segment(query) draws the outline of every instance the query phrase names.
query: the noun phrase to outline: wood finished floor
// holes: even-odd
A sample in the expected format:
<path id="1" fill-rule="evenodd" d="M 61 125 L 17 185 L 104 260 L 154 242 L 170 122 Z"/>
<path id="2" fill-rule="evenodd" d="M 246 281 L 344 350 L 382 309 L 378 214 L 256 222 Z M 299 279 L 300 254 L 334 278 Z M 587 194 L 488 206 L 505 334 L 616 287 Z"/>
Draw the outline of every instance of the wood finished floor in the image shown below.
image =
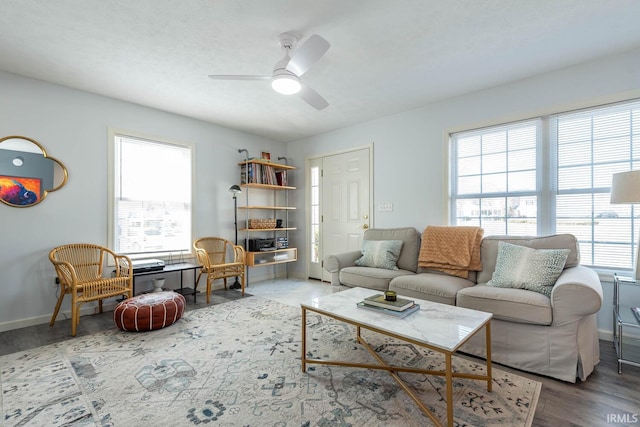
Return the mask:
<path id="1" fill-rule="evenodd" d="M 496 364 L 496 368 L 504 370 L 539 381 L 543 384 L 533 424 L 537 427 L 582 426 L 588 427 L 603 426 L 633 426 L 640 427 L 640 368 L 623 364 L 623 375 L 618 375 L 616 356 L 612 343 L 607 341 L 600 341 L 601 360 L 594 373 L 585 381 L 572 384 L 520 371 Z M 70 339 L 70 321 L 60 317 L 52 328 L 45 324 L 0 333 L 0 355 L 8 354 Z M 324 283 L 311 281 L 274 281 L 258 283 L 247 289 L 246 298 L 252 294 L 274 299 L 287 298 L 286 303 L 295 304 L 296 294 L 309 296 L 309 292 L 315 292 L 320 295 L 332 292 L 331 286 Z M 78 329 L 77 338 L 114 327 L 111 311 L 105 313 L 82 317 Z M 241 298 L 240 292 L 232 290 L 217 290 L 212 292 L 211 305 L 219 304 Z M 207 307 L 204 296 L 199 295 L 197 305 L 191 297 L 187 297 L 187 311 Z M 294 289 L 288 296 L 283 296 L 283 289 Z"/>

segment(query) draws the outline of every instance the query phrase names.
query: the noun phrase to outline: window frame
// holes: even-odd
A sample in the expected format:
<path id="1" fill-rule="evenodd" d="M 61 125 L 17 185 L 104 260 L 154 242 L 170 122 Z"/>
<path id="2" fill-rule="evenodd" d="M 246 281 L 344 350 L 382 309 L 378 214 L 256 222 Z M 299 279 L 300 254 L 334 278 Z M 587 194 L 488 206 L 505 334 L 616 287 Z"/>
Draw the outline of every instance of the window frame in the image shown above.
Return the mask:
<path id="1" fill-rule="evenodd" d="M 627 143 L 630 149 L 638 145 L 640 134 L 634 131 L 640 126 L 635 120 L 636 112 L 640 106 L 640 98 L 631 98 L 624 100 L 565 111 L 543 114 L 533 117 L 467 129 L 458 129 L 448 132 L 448 151 L 447 160 L 449 169 L 448 178 L 447 217 L 450 224 L 457 225 L 457 196 L 456 192 L 457 172 L 457 148 L 454 141 L 456 136 L 502 128 L 534 120 L 541 120 L 539 145 L 537 149 L 537 165 L 536 170 L 538 186 L 538 221 L 536 236 L 557 234 L 557 197 L 566 194 L 586 194 L 592 196 L 599 194 L 610 194 L 610 182 L 607 187 L 592 183 L 589 189 L 558 190 L 560 168 L 557 121 L 581 115 L 599 118 L 612 114 L 617 110 L 626 110 L 635 112 L 631 118 Z M 628 237 L 629 241 L 623 243 L 632 247 L 631 261 L 635 259 L 634 253 L 639 250 L 637 239 L 637 225 L 639 221 L 633 222 L 634 215 L 632 206 L 631 226 Z M 630 269 L 619 265 L 592 265 L 584 263 L 597 271 L 606 274 L 615 272 L 627 274 L 634 269 L 634 262 Z M 630 169 L 614 170 L 617 172 L 636 169 L 640 167 L 640 158 L 631 156 L 617 163 L 630 165 Z M 592 251 L 587 258 L 595 260 L 597 256 L 594 247 L 599 242 L 592 236 L 590 240 L 578 240 L 583 245 L 589 245 L 588 250 Z M 601 161 L 592 157 L 588 167 L 595 168 Z M 592 152 L 599 140 L 593 137 L 589 141 Z M 591 220 L 597 217 L 592 209 Z M 598 207 L 592 202 L 592 208 Z M 636 212 L 640 208 L 636 206 Z"/>
<path id="2" fill-rule="evenodd" d="M 181 259 L 194 256 L 194 250 L 191 243 L 194 241 L 195 231 L 195 217 L 196 207 L 195 186 L 196 148 L 194 144 L 164 138 L 127 130 L 123 130 L 109 127 L 108 130 L 108 218 L 107 237 L 108 247 L 116 249 L 115 234 L 116 202 L 115 204 L 116 178 L 116 138 L 121 137 L 141 140 L 147 142 L 180 147 L 190 150 L 190 184 L 191 188 L 190 195 L 190 212 L 189 216 L 190 224 L 190 229 L 189 244 L 185 250 L 178 251 L 164 250 L 151 252 L 129 253 L 123 252 L 133 259 L 158 258 L 166 260 Z"/>
<path id="3" fill-rule="evenodd" d="M 457 225 L 458 215 L 455 200 L 470 200 L 480 198 L 493 199 L 514 197 L 535 197 L 540 200 L 541 186 L 540 177 L 538 173 L 538 167 L 543 164 L 540 133 L 542 133 L 542 121 L 538 118 L 532 118 L 512 122 L 452 133 L 449 136 L 449 207 L 449 222 Z M 489 192 L 483 190 L 483 176 L 496 175 L 496 171 L 485 174 L 482 170 L 482 156 L 489 156 L 502 153 L 500 152 L 484 152 L 482 142 L 477 155 L 468 157 L 478 157 L 480 161 L 480 174 L 474 174 L 480 177 L 480 188 L 478 193 L 471 193 L 455 198 L 457 187 L 458 168 L 457 164 L 458 154 L 458 147 L 455 135 L 461 134 L 467 137 L 481 137 L 486 134 L 494 134 L 500 132 L 509 132 L 532 126 L 536 128 L 536 141 L 534 149 L 536 158 L 535 162 L 536 180 L 534 189 L 509 191 L 507 182 L 504 190 L 498 190 Z M 522 171 L 510 169 L 508 165 L 508 156 L 523 149 L 509 149 L 509 141 L 506 137 L 504 154 L 506 168 L 503 172 L 507 174 Z M 540 235 L 540 207 L 538 202 L 536 212 L 536 233 Z M 481 213 L 486 211 L 481 207 L 477 225 L 481 226 L 484 217 L 486 222 L 490 217 Z M 508 228 L 508 217 L 505 209 L 505 228 Z M 486 129 L 490 132 L 482 132 Z"/>

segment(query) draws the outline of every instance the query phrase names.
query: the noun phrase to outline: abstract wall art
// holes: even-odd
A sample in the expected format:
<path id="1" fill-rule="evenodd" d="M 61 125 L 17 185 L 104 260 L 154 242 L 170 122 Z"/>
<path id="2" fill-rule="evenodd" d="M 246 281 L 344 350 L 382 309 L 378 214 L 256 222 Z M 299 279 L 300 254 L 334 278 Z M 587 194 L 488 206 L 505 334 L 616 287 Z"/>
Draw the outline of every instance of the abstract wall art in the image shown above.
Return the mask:
<path id="1" fill-rule="evenodd" d="M 12 176 L 0 175 L 0 199 L 9 204 L 19 206 L 31 205 L 41 200 L 41 178 L 36 178 L 18 177 Z"/>

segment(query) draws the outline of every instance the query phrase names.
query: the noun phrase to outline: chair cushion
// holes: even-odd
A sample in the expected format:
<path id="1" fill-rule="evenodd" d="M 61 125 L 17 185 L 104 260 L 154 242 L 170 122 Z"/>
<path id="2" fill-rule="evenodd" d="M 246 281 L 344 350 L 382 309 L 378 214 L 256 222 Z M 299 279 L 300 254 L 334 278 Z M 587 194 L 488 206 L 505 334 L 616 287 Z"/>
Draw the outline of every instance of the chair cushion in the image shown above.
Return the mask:
<path id="1" fill-rule="evenodd" d="M 124 331 L 149 331 L 166 327 L 171 325 L 182 317 L 186 303 L 184 296 L 178 293 L 171 291 L 157 292 L 139 295 L 125 300 L 119 303 L 114 310 L 114 321 L 117 327 Z"/>

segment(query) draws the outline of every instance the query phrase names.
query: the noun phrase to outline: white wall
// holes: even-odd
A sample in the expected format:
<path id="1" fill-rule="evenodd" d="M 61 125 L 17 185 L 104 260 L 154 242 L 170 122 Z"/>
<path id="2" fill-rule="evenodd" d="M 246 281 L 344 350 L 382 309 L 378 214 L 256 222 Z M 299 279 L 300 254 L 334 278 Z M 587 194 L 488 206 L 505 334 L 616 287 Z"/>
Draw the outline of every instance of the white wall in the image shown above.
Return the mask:
<path id="1" fill-rule="evenodd" d="M 374 142 L 374 206 L 380 203 L 393 203 L 393 212 L 374 212 L 374 226 L 381 228 L 403 226 L 413 226 L 421 230 L 428 224 L 446 224 L 447 170 L 447 136 L 449 132 L 558 112 L 632 98 L 640 97 L 640 50 L 631 52 L 467 95 L 434 103 L 417 109 L 324 134 L 289 143 L 287 153 L 294 165 L 304 165 L 305 159 Z M 308 255 L 305 224 L 301 223 L 298 230 L 292 237 L 299 249 L 300 262 L 292 266 L 292 274 L 306 276 Z M 601 330 L 611 332 L 610 303 L 603 305 L 599 319 Z M 298 185 L 295 201 L 299 210 L 304 208 L 304 176 L 300 172 L 296 178 Z M 606 295 L 611 294 L 611 284 L 603 283 Z M 640 306 L 640 291 L 636 300 Z"/>
<path id="2" fill-rule="evenodd" d="M 308 256 L 304 212 L 304 163 L 309 158 L 374 142 L 374 204 L 393 202 L 393 212 L 374 212 L 373 218 L 375 227 L 412 226 L 422 230 L 427 224 L 444 224 L 446 220 L 446 134 L 453 131 L 636 97 L 640 97 L 640 51 L 636 51 L 460 97 L 431 104 L 418 109 L 286 144 L 140 106 L 65 88 L 0 72 L 0 135 L 23 135 L 36 139 L 68 168 L 70 177 L 67 185 L 35 207 L 20 209 L 0 204 L 1 233 L 0 238 L 0 331 L 47 321 L 55 303 L 54 272 L 47 258 L 49 248 L 78 240 L 107 244 L 107 127 L 113 127 L 194 144 L 197 150 L 196 213 L 196 236 L 213 234 L 233 238 L 233 210 L 228 187 L 238 181 L 238 148 L 248 148 L 252 157 L 264 149 L 270 151 L 273 159 L 283 154 L 298 170 L 290 175 L 297 189 L 289 200 L 298 207 L 294 221 L 299 230 L 291 234 L 292 244 L 299 248 L 299 262 L 288 265 L 291 275 L 306 277 Z M 610 304 L 605 304 L 599 318 L 601 330 L 611 331 Z M 253 280 L 268 277 L 273 268 L 260 267 L 249 270 Z M 610 284 L 604 283 L 605 294 L 611 294 Z"/>
<path id="3" fill-rule="evenodd" d="M 108 127 L 193 144 L 196 151 L 196 211 L 195 236 L 216 235 L 233 240 L 233 203 L 228 187 L 239 182 L 239 168 L 236 164 L 245 157 L 237 152 L 237 148 L 247 148 L 251 157 L 266 149 L 276 157 L 285 154 L 285 144 L 211 124 L 112 99 L 0 72 L 0 136 L 23 135 L 39 141 L 51 156 L 61 161 L 68 168 L 69 180 L 65 187 L 51 194 L 40 204 L 27 208 L 16 208 L 0 204 L 0 331 L 49 321 L 57 296 L 54 282 L 55 272 L 48 259 L 49 250 L 58 245 L 75 242 L 88 242 L 107 245 L 107 159 Z M 143 290 L 145 286 L 151 287 L 148 277 L 136 281 L 136 290 Z M 62 310 L 68 311 L 68 296 Z M 261 272 L 251 271 L 254 278 Z"/>

